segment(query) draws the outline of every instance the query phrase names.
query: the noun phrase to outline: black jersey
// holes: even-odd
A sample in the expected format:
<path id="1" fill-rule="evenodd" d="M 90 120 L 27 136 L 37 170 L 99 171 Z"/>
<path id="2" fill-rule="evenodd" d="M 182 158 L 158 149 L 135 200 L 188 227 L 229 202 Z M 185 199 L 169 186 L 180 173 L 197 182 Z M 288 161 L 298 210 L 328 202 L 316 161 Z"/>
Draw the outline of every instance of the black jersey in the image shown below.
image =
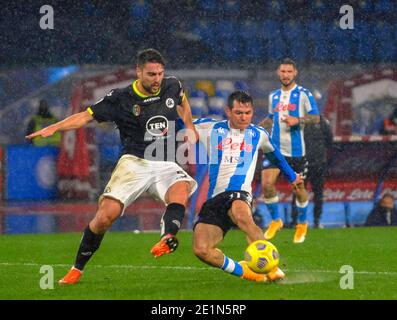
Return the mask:
<path id="1" fill-rule="evenodd" d="M 131 154 L 138 157 L 153 160 L 165 161 L 171 159 L 175 159 L 175 141 L 177 130 L 176 120 L 178 119 L 177 106 L 181 104 L 184 97 L 183 88 L 179 80 L 174 77 L 167 77 L 163 79 L 159 92 L 156 95 L 146 96 L 139 92 L 136 86 L 136 81 L 131 85 L 122 89 L 114 89 L 101 100 L 87 109 L 98 122 L 110 121 L 115 123 L 120 132 L 120 136 L 124 154 Z M 150 155 L 144 151 L 148 148 Z M 169 155 L 170 151 L 174 154 Z"/>

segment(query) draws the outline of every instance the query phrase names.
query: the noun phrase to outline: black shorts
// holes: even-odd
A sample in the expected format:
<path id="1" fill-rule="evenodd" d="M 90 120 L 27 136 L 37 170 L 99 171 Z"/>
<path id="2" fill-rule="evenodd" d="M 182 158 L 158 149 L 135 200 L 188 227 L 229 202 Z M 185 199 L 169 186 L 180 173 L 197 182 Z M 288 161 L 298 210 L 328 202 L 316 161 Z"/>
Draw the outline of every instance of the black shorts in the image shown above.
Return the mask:
<path id="1" fill-rule="evenodd" d="M 194 225 L 193 229 L 200 223 L 204 223 L 219 226 L 222 230 L 224 236 L 227 232 L 227 231 L 236 226 L 231 219 L 228 214 L 228 212 L 232 205 L 233 201 L 238 200 L 244 201 L 251 207 L 252 200 L 252 196 L 248 192 L 244 191 L 226 191 L 215 196 L 215 197 L 208 200 L 204 203 L 198 215 L 197 220 Z"/>
<path id="2" fill-rule="evenodd" d="M 302 178 L 305 179 L 307 175 L 308 169 L 308 162 L 306 158 L 307 157 L 285 157 L 286 160 L 295 172 L 301 174 Z M 263 162 L 263 170 L 274 168 L 278 168 L 277 166 L 272 164 L 269 160 L 265 159 Z"/>

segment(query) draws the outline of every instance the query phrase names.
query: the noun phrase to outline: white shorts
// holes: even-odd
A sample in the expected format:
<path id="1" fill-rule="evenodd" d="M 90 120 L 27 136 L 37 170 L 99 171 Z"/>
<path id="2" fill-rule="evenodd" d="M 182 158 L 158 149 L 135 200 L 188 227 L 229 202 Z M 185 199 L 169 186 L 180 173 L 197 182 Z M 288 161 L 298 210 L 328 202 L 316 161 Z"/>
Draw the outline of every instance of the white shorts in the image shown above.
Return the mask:
<path id="1" fill-rule="evenodd" d="M 185 181 L 189 182 L 190 188 L 190 192 L 189 196 L 193 194 L 197 187 L 197 182 L 184 171 L 180 166 L 173 162 L 159 161 L 151 161 L 136 157 L 132 155 L 123 155 L 119 160 L 104 191 L 99 200 L 100 202 L 105 196 L 119 200 L 124 206 L 122 211 L 138 198 L 143 192 L 147 192 L 156 199 L 162 200 L 166 204 L 165 195 L 170 186 L 179 181 Z"/>

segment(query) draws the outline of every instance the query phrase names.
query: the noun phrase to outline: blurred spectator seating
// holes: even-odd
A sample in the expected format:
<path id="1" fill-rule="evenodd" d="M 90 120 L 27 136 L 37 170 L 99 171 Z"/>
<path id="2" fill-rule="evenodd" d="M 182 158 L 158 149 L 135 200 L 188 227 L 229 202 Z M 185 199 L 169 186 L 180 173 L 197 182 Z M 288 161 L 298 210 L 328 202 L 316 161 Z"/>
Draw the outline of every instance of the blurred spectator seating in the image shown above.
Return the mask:
<path id="1" fill-rule="evenodd" d="M 261 26 L 262 30 L 258 32 L 260 32 L 265 41 L 264 43 L 265 45 L 264 51 L 265 59 L 280 60 L 285 57 L 287 53 L 286 50 L 286 45 L 285 41 L 283 37 L 283 27 L 284 23 L 276 21 L 270 20 L 264 20 Z"/>
<path id="2" fill-rule="evenodd" d="M 205 13 L 207 13 L 211 15 L 215 15 L 219 10 L 219 6 L 218 1 L 208 0 L 202 0 L 198 2 L 201 10 L 202 9 Z"/>
<path id="3" fill-rule="evenodd" d="M 219 92 L 226 93 L 230 94 L 231 93 L 235 90 L 234 82 L 230 80 L 217 80 L 215 83 L 215 87 L 216 91 L 219 91 L 218 94 L 219 95 Z"/>
<path id="4" fill-rule="evenodd" d="M 234 89 L 236 90 L 240 90 L 250 92 L 248 83 L 246 81 L 242 80 L 239 80 L 235 81 L 234 85 Z"/>
<path id="5" fill-rule="evenodd" d="M 386 14 L 393 11 L 394 9 L 395 3 L 394 5 L 393 0 L 378 0 L 373 2 L 375 3 L 373 4 L 374 8 L 374 12 L 378 14 Z"/>
<path id="6" fill-rule="evenodd" d="M 308 46 L 307 42 L 301 40 L 305 38 L 305 29 L 301 23 L 294 20 L 290 20 L 287 25 L 287 26 L 283 28 L 283 36 L 285 40 L 287 47 L 289 50 L 288 56 L 297 61 L 298 62 L 302 62 L 307 58 Z"/>
<path id="7" fill-rule="evenodd" d="M 397 48 L 396 44 L 393 38 L 393 25 L 387 22 L 382 21 L 378 21 L 374 27 L 374 35 L 376 35 L 376 59 L 380 61 L 384 61 L 391 62 L 395 59 L 397 52 L 396 48 Z"/>
<path id="8" fill-rule="evenodd" d="M 320 20 L 316 19 L 311 21 L 306 22 L 306 26 L 307 36 L 311 44 L 312 52 L 311 56 L 315 60 L 322 62 L 326 62 L 332 59 L 332 49 L 330 51 L 328 30 L 327 29 L 325 23 Z"/>
<path id="9" fill-rule="evenodd" d="M 281 16 L 286 13 L 286 7 L 284 1 L 285 0 L 272 0 L 270 1 L 264 1 L 265 5 L 264 9 L 266 14 L 268 17 Z"/>
<path id="10" fill-rule="evenodd" d="M 208 113 L 208 105 L 207 107 L 208 96 L 206 92 L 202 90 L 194 90 L 189 93 L 189 102 L 191 109 L 193 117 L 196 118 L 206 117 Z"/>
<path id="11" fill-rule="evenodd" d="M 224 108 L 226 107 L 227 101 L 227 97 L 224 93 L 224 92 L 217 90 L 215 96 L 209 98 L 208 107 L 208 113 L 212 115 L 216 115 L 223 118 L 224 116 Z"/>
<path id="12" fill-rule="evenodd" d="M 264 59 L 263 54 L 263 46 L 264 40 L 259 30 L 258 23 L 254 21 L 250 20 L 244 20 L 241 24 L 238 35 L 239 39 L 238 42 L 242 44 L 243 49 L 241 52 L 241 57 L 245 60 L 250 61 Z"/>
<path id="13" fill-rule="evenodd" d="M 348 29 L 344 30 L 340 28 L 339 21 L 335 20 L 332 25 L 330 25 L 328 32 L 330 42 L 333 44 L 334 50 L 333 59 L 341 62 L 345 62 L 349 61 L 352 57 L 352 53 L 353 47 L 352 49 L 353 39 L 354 39 L 352 34 L 355 30 L 350 30 Z"/>
<path id="14" fill-rule="evenodd" d="M 148 1 L 142 0 L 132 1 L 130 8 L 130 16 L 133 21 L 135 20 L 139 20 L 143 22 L 147 21 L 150 17 L 150 8 L 147 2 Z"/>
<path id="15" fill-rule="evenodd" d="M 374 56 L 374 48 L 373 46 L 375 42 L 375 35 L 373 34 L 373 30 L 372 23 L 363 21 L 361 21 L 354 24 L 354 33 L 352 33 L 355 38 L 357 44 L 357 48 L 355 57 L 358 61 L 363 62 L 368 62 L 373 60 Z"/>
<path id="16" fill-rule="evenodd" d="M 199 80 L 195 82 L 195 88 L 199 90 L 201 90 L 207 93 L 208 97 L 214 96 L 215 94 L 215 88 L 214 83 L 210 80 Z"/>

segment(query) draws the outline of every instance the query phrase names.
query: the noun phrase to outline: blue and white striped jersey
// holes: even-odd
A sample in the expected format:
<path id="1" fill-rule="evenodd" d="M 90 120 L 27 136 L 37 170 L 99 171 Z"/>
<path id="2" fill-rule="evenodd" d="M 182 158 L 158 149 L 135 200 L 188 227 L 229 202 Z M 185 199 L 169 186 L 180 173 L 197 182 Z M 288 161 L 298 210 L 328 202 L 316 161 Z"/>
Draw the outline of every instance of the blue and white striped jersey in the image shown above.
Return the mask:
<path id="1" fill-rule="evenodd" d="M 253 178 L 258 155 L 258 150 L 262 149 L 268 159 L 273 163 L 278 166 L 291 183 L 296 179 L 296 174 L 272 142 L 267 131 L 263 128 L 252 124 L 242 132 L 241 130 L 230 128 L 228 120 L 218 121 L 211 119 L 198 119 L 193 122 L 197 130 L 201 144 L 205 148 L 199 148 L 198 160 L 201 164 L 208 160 L 209 168 L 209 184 L 208 199 L 213 197 L 218 194 L 226 191 L 241 190 L 251 193 L 251 185 Z"/>
<path id="2" fill-rule="evenodd" d="M 297 117 L 303 117 L 308 114 L 313 115 L 317 115 L 319 114 L 316 102 L 311 92 L 305 88 L 297 85 L 289 91 L 277 90 L 273 91 L 269 96 L 269 117 L 273 119 L 273 125 L 271 137 L 274 143 L 279 149 L 284 156 L 293 157 L 301 157 L 305 155 L 305 146 L 303 128 L 299 125 L 289 127 L 286 123 L 282 121 L 286 115 Z"/>

